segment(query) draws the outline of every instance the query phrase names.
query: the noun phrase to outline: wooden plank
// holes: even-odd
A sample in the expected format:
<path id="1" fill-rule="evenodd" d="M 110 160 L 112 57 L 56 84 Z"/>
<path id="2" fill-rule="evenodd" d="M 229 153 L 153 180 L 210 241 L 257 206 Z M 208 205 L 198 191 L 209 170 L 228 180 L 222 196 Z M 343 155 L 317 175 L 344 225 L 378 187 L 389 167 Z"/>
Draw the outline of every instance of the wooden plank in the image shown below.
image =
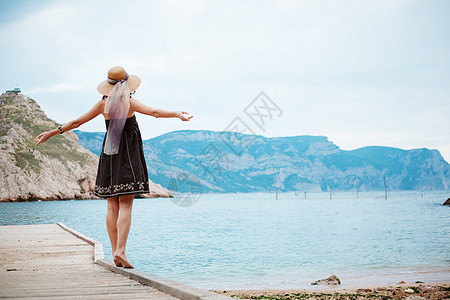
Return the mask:
<path id="1" fill-rule="evenodd" d="M 109 271 L 94 263 L 93 258 L 94 247 L 67 232 L 55 224 L 37 225 L 0 226 L 0 298 L 69 299 L 80 297 L 92 299 L 121 299 L 125 298 L 138 299 L 177 299 L 155 289 Z"/>

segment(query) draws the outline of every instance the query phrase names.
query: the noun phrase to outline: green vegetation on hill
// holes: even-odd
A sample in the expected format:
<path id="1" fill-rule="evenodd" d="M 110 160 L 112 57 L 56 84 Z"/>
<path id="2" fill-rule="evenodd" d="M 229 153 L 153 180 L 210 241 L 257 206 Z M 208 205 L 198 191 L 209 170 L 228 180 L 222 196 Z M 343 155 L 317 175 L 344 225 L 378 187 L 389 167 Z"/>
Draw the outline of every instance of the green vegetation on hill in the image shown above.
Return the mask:
<path id="1" fill-rule="evenodd" d="M 43 157 L 54 158 L 62 162 L 70 172 L 71 170 L 67 163 L 68 161 L 82 163 L 88 159 L 88 154 L 76 151 L 77 145 L 74 140 L 63 135 L 53 137 L 45 143 L 41 144 L 35 150 L 35 143 L 32 139 L 41 133 L 55 128 L 60 125 L 47 117 L 42 111 L 36 101 L 30 98 L 12 93 L 5 93 L 0 96 L 0 109 L 1 115 L 0 136 L 6 136 L 12 128 L 14 132 L 12 137 L 15 143 L 13 156 L 15 157 L 17 166 L 22 169 L 39 173 L 41 169 L 41 160 L 37 159 L 33 152 L 37 149 Z"/>

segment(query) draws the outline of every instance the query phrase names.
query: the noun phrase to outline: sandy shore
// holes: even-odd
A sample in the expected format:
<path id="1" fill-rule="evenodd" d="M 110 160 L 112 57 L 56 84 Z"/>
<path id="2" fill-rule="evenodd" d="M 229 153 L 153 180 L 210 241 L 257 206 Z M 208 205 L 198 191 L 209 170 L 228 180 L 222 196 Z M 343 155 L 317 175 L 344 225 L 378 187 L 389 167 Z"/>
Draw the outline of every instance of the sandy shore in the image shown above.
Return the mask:
<path id="1" fill-rule="evenodd" d="M 214 290 L 215 292 L 242 299 L 406 299 L 410 300 L 429 299 L 450 299 L 450 282 L 431 282 L 429 283 L 401 283 L 393 285 L 381 286 L 380 285 L 351 287 L 329 286 L 316 286 L 306 289 L 273 289 L 251 290 L 228 290 L 224 291 Z"/>

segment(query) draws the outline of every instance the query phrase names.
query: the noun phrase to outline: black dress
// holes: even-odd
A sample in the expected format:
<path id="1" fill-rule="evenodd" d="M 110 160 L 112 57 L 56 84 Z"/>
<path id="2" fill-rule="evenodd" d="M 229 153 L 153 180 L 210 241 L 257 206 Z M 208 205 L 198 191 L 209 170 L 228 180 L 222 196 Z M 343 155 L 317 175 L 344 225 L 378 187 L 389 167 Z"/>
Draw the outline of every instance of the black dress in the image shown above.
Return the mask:
<path id="1" fill-rule="evenodd" d="M 148 173 L 144 156 L 142 140 L 136 117 L 132 116 L 126 120 L 121 139 L 118 153 L 114 155 L 106 155 L 103 150 L 105 144 L 106 134 L 103 143 L 102 152 L 100 157 L 95 186 L 94 194 L 100 197 L 105 198 L 123 195 L 141 193 L 149 193 Z M 106 127 L 109 128 L 109 120 L 106 120 Z"/>

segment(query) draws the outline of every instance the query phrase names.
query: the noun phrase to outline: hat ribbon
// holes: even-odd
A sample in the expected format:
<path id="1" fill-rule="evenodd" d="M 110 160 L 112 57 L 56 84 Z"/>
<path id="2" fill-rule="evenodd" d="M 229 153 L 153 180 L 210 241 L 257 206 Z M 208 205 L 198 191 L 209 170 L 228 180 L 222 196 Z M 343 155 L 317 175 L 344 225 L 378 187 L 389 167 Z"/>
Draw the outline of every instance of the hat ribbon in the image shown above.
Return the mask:
<path id="1" fill-rule="evenodd" d="M 116 84 L 120 82 L 122 83 L 126 81 L 128 81 L 126 80 L 130 77 L 129 76 L 127 72 L 126 74 L 122 80 L 118 80 L 112 79 L 108 77 L 107 79 L 108 83 L 115 85 Z"/>

